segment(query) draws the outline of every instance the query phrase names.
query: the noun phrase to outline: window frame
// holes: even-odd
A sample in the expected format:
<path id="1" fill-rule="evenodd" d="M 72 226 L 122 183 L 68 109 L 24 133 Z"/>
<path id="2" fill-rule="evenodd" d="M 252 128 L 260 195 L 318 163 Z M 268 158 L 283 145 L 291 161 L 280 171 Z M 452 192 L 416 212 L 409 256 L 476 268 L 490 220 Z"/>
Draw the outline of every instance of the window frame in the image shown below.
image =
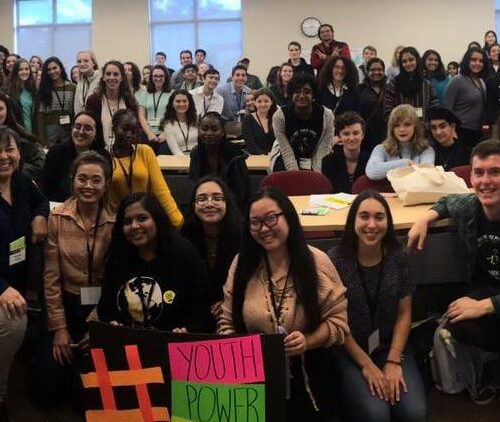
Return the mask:
<path id="1" fill-rule="evenodd" d="M 89 31 L 90 39 L 92 39 L 93 13 L 92 13 L 90 22 L 60 23 L 57 22 L 57 0 L 51 0 L 52 6 L 52 23 L 34 24 L 20 24 L 20 5 L 23 0 L 14 0 L 14 43 L 15 51 L 19 51 L 19 38 L 18 29 L 46 29 L 51 30 L 50 37 L 48 40 L 48 50 L 52 52 L 52 55 L 57 55 L 55 51 L 56 43 L 55 35 L 57 31 L 56 30 L 60 28 L 75 27 L 88 27 Z M 93 12 L 94 0 L 90 0 L 92 12 Z"/>
<path id="2" fill-rule="evenodd" d="M 193 17 L 189 19 L 164 19 L 154 20 L 152 13 L 153 13 L 152 6 L 154 0 L 148 0 L 148 6 L 150 38 L 150 57 L 152 64 L 154 61 L 156 51 L 153 42 L 153 34 L 155 26 L 160 26 L 180 24 L 190 24 L 194 25 L 194 37 L 195 45 L 192 52 L 193 56 L 193 63 L 195 60 L 195 49 L 205 49 L 201 42 L 200 44 L 199 33 L 200 33 L 199 26 L 206 23 L 224 23 L 231 22 L 240 23 L 241 27 L 240 39 L 239 42 L 240 52 L 243 52 L 243 18 L 242 1 L 240 0 L 239 17 L 217 18 L 212 18 L 200 17 L 198 12 L 200 0 L 190 0 L 193 5 Z M 175 53 L 178 55 L 180 51 Z M 168 57 L 168 52 L 166 52 Z"/>

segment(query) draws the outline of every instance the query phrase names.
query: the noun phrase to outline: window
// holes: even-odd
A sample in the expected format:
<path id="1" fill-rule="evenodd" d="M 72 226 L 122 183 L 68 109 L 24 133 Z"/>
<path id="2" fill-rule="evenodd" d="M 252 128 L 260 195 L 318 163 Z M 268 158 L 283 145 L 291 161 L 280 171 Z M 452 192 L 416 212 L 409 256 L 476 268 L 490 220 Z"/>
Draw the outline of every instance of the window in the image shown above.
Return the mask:
<path id="1" fill-rule="evenodd" d="M 76 53 L 80 50 L 89 49 L 91 45 L 92 0 L 17 0 L 15 14 L 16 40 L 16 50 L 21 56 L 29 59 L 33 55 L 39 55 L 44 59 L 53 55 L 58 56 L 65 65 L 68 71 L 76 62 Z"/>
<path id="2" fill-rule="evenodd" d="M 180 68 L 179 55 L 180 50 L 190 49 L 193 53 L 198 47 L 207 51 L 206 61 L 214 66 L 221 74 L 221 79 L 225 80 L 231 74 L 231 69 L 241 57 L 242 43 L 241 0 L 185 0 L 181 1 L 167 0 L 149 0 L 150 12 L 152 57 L 156 51 L 164 51 L 167 55 L 167 66 L 176 69 Z"/>

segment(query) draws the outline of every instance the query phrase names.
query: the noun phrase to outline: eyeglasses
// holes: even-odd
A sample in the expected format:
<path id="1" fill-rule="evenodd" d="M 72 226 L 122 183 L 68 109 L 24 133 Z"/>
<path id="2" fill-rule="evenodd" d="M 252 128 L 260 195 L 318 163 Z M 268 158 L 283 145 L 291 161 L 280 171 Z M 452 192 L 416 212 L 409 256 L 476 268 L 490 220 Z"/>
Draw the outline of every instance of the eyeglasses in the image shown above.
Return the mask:
<path id="1" fill-rule="evenodd" d="M 198 206 L 206 206 L 211 202 L 214 206 L 218 207 L 222 205 L 224 203 L 225 199 L 223 195 L 221 194 L 210 195 L 204 194 L 200 194 L 195 197 L 195 201 Z"/>
<path id="2" fill-rule="evenodd" d="M 104 179 L 100 177 L 93 177 L 89 178 L 89 177 L 82 175 L 80 175 L 75 178 L 76 185 L 77 184 L 81 186 L 86 186 L 89 181 L 92 186 L 97 187 L 102 186 L 104 183 Z"/>
<path id="3" fill-rule="evenodd" d="M 271 228 L 277 225 L 279 217 L 284 214 L 283 213 L 282 211 L 281 213 L 277 213 L 269 214 L 262 218 L 251 218 L 250 221 L 250 231 L 257 232 L 261 230 L 264 224 L 267 228 Z"/>
<path id="4" fill-rule="evenodd" d="M 73 126 L 73 129 L 77 131 L 82 131 L 88 133 L 92 132 L 96 129 L 95 128 L 89 125 L 84 125 L 77 123 L 76 122 Z"/>

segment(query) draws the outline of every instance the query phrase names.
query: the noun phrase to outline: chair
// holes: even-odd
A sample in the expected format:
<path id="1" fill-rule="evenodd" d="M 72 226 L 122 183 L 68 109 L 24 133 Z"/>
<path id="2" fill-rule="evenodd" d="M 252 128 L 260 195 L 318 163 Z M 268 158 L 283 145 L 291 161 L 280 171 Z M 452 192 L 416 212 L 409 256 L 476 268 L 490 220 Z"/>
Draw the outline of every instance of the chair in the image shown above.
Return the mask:
<path id="1" fill-rule="evenodd" d="M 322 174 L 314 171 L 302 170 L 294 170 L 290 171 L 281 171 L 272 173 L 266 176 L 261 182 L 261 187 L 271 186 L 275 186 L 281 189 L 289 196 L 293 196 L 317 194 L 328 194 L 333 192 L 333 188 L 328 178 L 327 178 Z"/>
<path id="2" fill-rule="evenodd" d="M 470 177 L 471 169 L 470 165 L 463 165 L 461 166 L 457 166 L 452 168 L 451 171 L 455 173 L 456 175 L 464 180 L 467 186 L 467 187 L 471 188 L 472 186 L 470 181 Z"/>
<path id="3" fill-rule="evenodd" d="M 375 180 L 369 179 L 366 175 L 362 175 L 353 183 L 352 190 L 352 194 L 357 194 L 367 189 L 373 189 L 379 192 L 395 192 L 391 184 L 387 179 Z"/>
<path id="4" fill-rule="evenodd" d="M 263 178 L 260 187 L 273 186 L 277 187 L 282 190 L 289 196 L 293 196 L 317 194 L 328 194 L 333 192 L 333 188 L 328 178 L 322 174 L 314 171 L 302 170 L 295 170 L 291 171 L 281 171 L 272 173 Z M 334 236 L 333 231 L 316 231 L 314 232 L 305 232 L 306 239 L 317 239 L 330 238 Z"/>

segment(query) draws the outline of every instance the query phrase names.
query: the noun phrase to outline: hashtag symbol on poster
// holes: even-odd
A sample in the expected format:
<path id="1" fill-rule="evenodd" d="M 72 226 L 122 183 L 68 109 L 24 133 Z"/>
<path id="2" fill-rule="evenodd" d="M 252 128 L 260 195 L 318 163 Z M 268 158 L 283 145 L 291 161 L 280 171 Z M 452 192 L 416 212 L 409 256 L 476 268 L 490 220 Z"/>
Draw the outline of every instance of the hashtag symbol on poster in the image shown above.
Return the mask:
<path id="1" fill-rule="evenodd" d="M 81 375 L 84 388 L 99 388 L 103 410 L 86 410 L 86 418 L 88 422 L 104 421 L 108 422 L 129 421 L 143 421 L 147 422 L 170 421 L 169 410 L 165 407 L 152 407 L 147 384 L 156 383 L 164 383 L 163 375 L 160 367 L 142 368 L 137 345 L 126 345 L 125 352 L 129 369 L 109 371 L 104 350 L 99 348 L 91 349 L 91 357 L 96 371 Z M 117 409 L 113 388 L 124 386 L 134 387 L 139 405 L 139 409 Z"/>

